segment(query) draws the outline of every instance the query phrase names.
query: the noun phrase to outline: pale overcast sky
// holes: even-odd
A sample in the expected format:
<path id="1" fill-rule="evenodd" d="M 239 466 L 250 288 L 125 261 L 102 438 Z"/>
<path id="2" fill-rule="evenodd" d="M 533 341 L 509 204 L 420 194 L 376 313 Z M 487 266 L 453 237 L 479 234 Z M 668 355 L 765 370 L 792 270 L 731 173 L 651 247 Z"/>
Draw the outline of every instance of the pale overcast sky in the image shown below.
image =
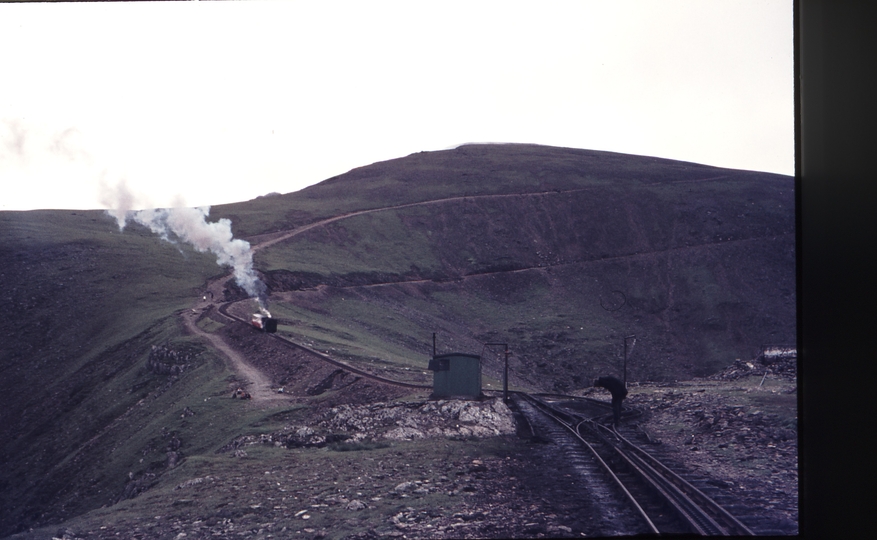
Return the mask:
<path id="1" fill-rule="evenodd" d="M 445 149 L 467 142 L 520 142 L 656 156 L 726 167 L 794 174 L 793 0 L 497 1 L 372 1 L 141 3 L 0 4 L 0 210 L 100 208 L 99 187 L 124 181 L 151 206 L 209 205 L 246 200 L 271 192 L 289 193 L 363 165 L 419 152 Z"/>

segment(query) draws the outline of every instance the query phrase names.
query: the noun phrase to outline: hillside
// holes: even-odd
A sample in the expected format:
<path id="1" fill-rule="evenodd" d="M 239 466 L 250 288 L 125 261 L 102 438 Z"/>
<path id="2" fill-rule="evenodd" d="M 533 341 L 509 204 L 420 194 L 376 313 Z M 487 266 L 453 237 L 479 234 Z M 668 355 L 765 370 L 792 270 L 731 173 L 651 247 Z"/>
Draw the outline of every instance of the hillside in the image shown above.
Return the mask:
<path id="1" fill-rule="evenodd" d="M 253 235 L 277 229 L 262 216 L 284 214 L 283 229 L 339 214 L 371 210 L 316 227 L 260 251 L 256 260 L 275 298 L 273 308 L 292 324 L 280 330 L 358 360 L 383 360 L 390 351 L 395 361 L 423 367 L 431 353 L 431 334 L 437 331 L 439 347 L 480 354 L 484 342 L 508 342 L 515 351 L 512 370 L 523 387 L 562 391 L 581 387 L 599 373 L 620 370 L 624 335 L 638 338 L 629 359 L 629 380 L 671 380 L 712 374 L 740 358 L 751 358 L 765 345 L 795 345 L 794 201 L 792 177 L 713 168 L 695 164 L 601 152 L 520 145 L 473 145 L 442 152 L 423 153 L 358 169 L 294 194 L 215 209 L 219 215 L 231 216 L 239 229 Z M 488 363 L 488 374 L 498 377 L 498 363 Z"/>
<path id="2" fill-rule="evenodd" d="M 439 353 L 455 350 L 484 355 L 485 385 L 500 385 L 500 356 L 485 342 L 506 342 L 511 347 L 511 384 L 522 389 L 572 392 L 585 388 L 596 374 L 621 374 L 624 336 L 637 336 L 628 364 L 628 381 L 671 381 L 712 374 L 771 345 L 795 344 L 795 251 L 793 178 L 622 154 L 522 145 L 469 145 L 452 150 L 423 153 L 359 168 L 298 192 L 212 208 L 210 219 L 231 218 L 235 235 L 256 245 L 255 266 L 269 288 L 272 313 L 281 320 L 279 334 L 369 371 L 413 382 L 430 382 L 427 364 L 436 332 Z M 393 399 L 401 394 L 378 386 L 299 398 L 286 412 L 240 405 L 225 398 L 240 381 L 221 353 L 187 331 L 179 314 L 198 303 L 208 280 L 223 273 L 211 256 L 161 240 L 143 227 L 131 225 L 122 233 L 103 211 L 0 212 L 0 277 L 7 315 L 0 320 L 0 441 L 0 509 L 0 536 L 68 518 L 139 495 L 183 460 L 206 468 L 226 466 L 212 454 L 242 433 L 269 432 L 296 414 L 357 400 Z M 271 364 L 238 330 L 199 318 L 201 327 L 239 342 L 255 364 Z M 308 389 L 326 377 L 325 368 L 312 367 L 299 385 Z M 244 315 L 253 308 L 242 301 L 233 307 Z M 243 292 L 230 285 L 228 295 L 239 298 Z"/>

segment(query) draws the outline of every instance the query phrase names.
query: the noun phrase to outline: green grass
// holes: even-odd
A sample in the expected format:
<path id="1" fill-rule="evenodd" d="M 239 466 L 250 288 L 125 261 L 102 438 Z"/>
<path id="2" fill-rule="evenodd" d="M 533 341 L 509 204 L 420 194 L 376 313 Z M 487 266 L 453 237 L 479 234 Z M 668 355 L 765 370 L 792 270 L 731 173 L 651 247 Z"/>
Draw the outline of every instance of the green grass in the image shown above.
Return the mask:
<path id="1" fill-rule="evenodd" d="M 488 334 L 503 340 L 519 339 L 518 331 L 537 336 L 533 346 L 559 329 L 578 328 L 576 350 L 601 370 L 618 362 L 606 352 L 618 345 L 620 335 L 639 335 L 639 376 L 660 380 L 679 368 L 674 357 L 682 354 L 692 374 L 705 375 L 750 352 L 739 336 L 758 332 L 778 334 L 772 314 L 754 323 L 727 320 L 735 313 L 757 311 L 765 293 L 763 286 L 751 287 L 750 278 L 728 274 L 736 258 L 754 256 L 724 247 L 687 251 L 690 246 L 757 236 L 780 221 L 794 225 L 777 203 L 775 178 L 754 182 L 743 177 L 698 181 L 729 173 L 699 166 L 605 154 L 590 162 L 587 175 L 577 169 L 575 153 L 556 148 L 529 164 L 529 147 L 487 149 L 470 147 L 457 154 L 442 154 L 444 168 L 435 164 L 439 156 L 414 156 L 400 169 L 389 169 L 382 164 L 312 188 L 289 200 L 292 206 L 311 203 L 324 196 L 356 210 L 461 195 L 487 195 L 518 191 L 547 193 L 536 197 L 523 197 L 510 207 L 511 198 L 468 199 L 453 206 L 427 205 L 377 212 L 338 221 L 262 251 L 256 258 L 259 268 L 322 275 L 328 283 L 350 284 L 402 280 L 408 276 L 446 279 L 498 269 L 534 267 L 561 260 L 553 278 L 529 279 L 507 275 L 477 289 L 464 284 L 435 290 L 419 285 L 423 295 L 403 299 L 409 313 L 394 321 L 403 301 L 381 303 L 372 294 L 339 312 L 339 302 L 298 314 L 305 323 L 292 330 L 326 349 L 334 348 L 352 356 L 405 358 L 407 345 L 444 326 L 440 321 L 467 321 L 469 335 Z M 600 301 L 615 299 L 611 290 L 623 290 L 627 303 L 617 312 L 605 310 Z M 353 320 L 366 331 L 351 331 L 323 317 L 323 311 Z M 566 215 L 565 204 L 574 199 L 582 212 L 595 214 L 589 221 Z M 587 189 L 584 194 L 570 195 L 551 190 Z M 749 207 L 740 201 L 747 196 L 753 200 Z M 480 174 L 469 175 L 477 162 Z M 613 204 L 594 203 L 607 197 Z M 636 256 L 654 249 L 655 255 Z M 630 260 L 612 258 L 632 254 Z M 576 272 L 594 279 L 577 278 Z"/>
<path id="2" fill-rule="evenodd" d="M 362 442 L 343 442 L 333 443 L 328 445 L 329 450 L 337 452 L 354 452 L 367 451 L 391 447 L 390 442 L 380 441 L 364 441 Z"/>
<path id="3" fill-rule="evenodd" d="M 179 451 L 184 456 L 183 468 L 188 460 L 209 460 L 215 451 L 239 434 L 246 432 L 270 431 L 282 425 L 268 417 L 279 412 L 273 409 L 270 413 L 229 397 L 229 381 L 232 376 L 220 359 L 202 347 L 197 366 L 183 374 L 176 382 L 165 376 L 155 375 L 139 367 L 132 367 L 129 373 L 114 380 L 114 384 L 93 393 L 86 404 L 76 409 L 82 415 L 93 409 L 101 409 L 112 396 L 126 393 L 127 386 L 145 383 L 136 397 L 144 395 L 137 403 L 124 405 L 128 411 L 112 410 L 105 412 L 111 417 L 127 411 L 124 421 L 109 425 L 98 437 L 96 444 L 86 449 L 89 459 L 77 466 L 73 482 L 95 477 L 99 481 L 88 486 L 88 496 L 71 498 L 62 501 L 66 506 L 83 510 L 111 502 L 122 492 L 129 477 L 140 478 L 146 473 L 169 474 L 171 479 L 179 477 L 179 471 L 163 469 L 167 459 L 166 449 L 172 436 L 182 442 Z M 190 337 L 170 341 L 171 346 L 179 347 L 191 341 Z M 73 425 L 82 425 L 83 418 L 72 417 L 66 420 Z M 66 464 L 62 461 L 56 470 L 64 472 Z"/>
<path id="4" fill-rule="evenodd" d="M 791 186 L 791 180 L 772 175 L 704 183 L 669 183 L 729 173 L 715 168 L 614 154 L 519 145 L 487 146 L 421 154 L 359 170 L 297 193 L 213 208 L 210 219 L 231 218 L 236 237 L 285 230 L 344 213 L 461 196 L 504 195 L 374 212 L 334 222 L 258 252 L 254 263 L 262 271 L 311 272 L 332 287 L 297 293 L 272 305 L 274 315 L 288 321 L 279 332 L 336 356 L 406 380 L 432 381 L 424 371 L 436 331 L 440 350 L 482 354 L 484 342 L 508 342 L 514 352 L 512 385 L 533 389 L 557 381 L 586 380 L 597 371 L 614 371 L 620 364 L 622 336 L 639 336 L 630 371 L 638 378 L 662 379 L 720 367 L 760 344 L 761 337 L 794 333 L 794 256 L 785 240 L 750 250 L 710 244 L 718 239 L 742 239 L 793 232 L 789 193 L 779 197 L 777 185 Z M 0 297 L 11 316 L 0 321 L 4 405 L 11 412 L 0 426 L 4 467 L 0 525 L 39 521 L 38 508 L 58 519 L 102 505 L 118 496 L 128 480 L 154 471 L 165 457 L 169 437 L 179 437 L 186 462 L 161 476 L 154 492 L 118 505 L 122 516 L 159 508 L 161 495 L 184 501 L 193 497 L 173 492 L 178 479 L 212 470 L 226 474 L 262 459 L 279 465 L 291 455 L 311 459 L 389 452 L 390 448 L 293 454 L 260 447 L 247 462 L 213 454 L 236 435 L 273 429 L 282 419 L 248 406 L 226 395 L 234 377 L 211 349 L 184 336 L 176 314 L 200 298 L 205 280 L 222 272 L 212 255 L 164 242 L 144 228 L 131 225 L 123 233 L 104 212 L 0 212 Z M 164 344 L 200 350 L 198 361 L 175 382 L 145 369 L 151 345 Z M 485 353 L 484 383 L 499 388 L 501 354 Z M 607 311 L 599 303 L 622 289 L 628 302 L 616 311 Z M 788 397 L 760 394 L 759 407 L 782 409 Z M 418 278 L 426 281 L 416 285 L 368 286 L 378 282 Z M 223 325 L 206 318 L 198 326 L 209 332 Z M 184 512 L 190 502 L 171 507 Z"/>
<path id="5" fill-rule="evenodd" d="M 277 301 L 271 307 L 275 316 L 296 321 L 293 326 L 281 327 L 281 332 L 295 341 L 307 344 L 345 360 L 370 366 L 387 362 L 402 369 L 423 370 L 431 353 L 431 334 L 438 331 L 439 351 L 457 350 L 473 354 L 484 354 L 486 363 L 483 382 L 497 388 L 501 387 L 500 356 L 483 350 L 484 335 L 515 336 L 489 340 L 508 341 L 514 350 L 531 341 L 515 334 L 516 330 L 525 328 L 527 334 L 554 333 L 560 327 L 578 343 L 578 354 L 587 355 L 589 351 L 603 351 L 608 345 L 597 325 L 592 320 L 589 324 L 581 323 L 589 317 L 575 306 L 575 297 L 569 296 L 559 309 L 554 292 L 543 281 L 535 280 L 530 287 L 520 289 L 516 294 L 516 301 L 510 303 L 494 298 L 479 287 L 441 287 L 421 298 L 407 296 L 395 287 L 378 287 L 368 291 L 335 289 L 312 299 L 318 293 L 306 293 L 307 300 Z M 534 340 L 530 347 L 537 348 L 542 345 Z"/>
<path id="6" fill-rule="evenodd" d="M 18 315 L 0 322 L 0 332 L 7 338 L 0 362 L 6 373 L 5 397 L 25 414 L 8 416 L 3 425 L 5 478 L 13 488 L 3 490 L 2 504 L 8 515 L 21 517 L 25 507 L 38 501 L 64 501 L 68 513 L 106 503 L 121 492 L 129 472 L 138 473 L 158 456 L 148 454 L 134 458 L 186 405 L 178 394 L 179 408 L 165 414 L 156 413 L 175 392 L 164 392 L 154 403 L 149 400 L 167 383 L 145 370 L 150 345 L 169 342 L 184 343 L 174 313 L 191 305 L 207 278 L 222 272 L 212 256 L 165 242 L 143 228 L 131 226 L 121 233 L 113 220 L 101 212 L 0 212 L 0 255 L 5 259 L 0 270 L 8 287 L 5 300 L 8 309 Z M 185 375 L 177 388 L 193 392 L 183 381 L 212 370 L 205 352 L 203 363 Z"/>
<path id="7" fill-rule="evenodd" d="M 522 191 L 526 192 L 564 190 L 610 186 L 635 186 L 648 188 L 647 184 L 654 176 L 671 180 L 717 176 L 727 170 L 692 164 L 617 154 L 587 155 L 584 151 L 526 145 L 472 146 L 450 151 L 415 154 L 407 158 L 362 168 L 294 193 L 213 207 L 210 218 L 228 217 L 232 219 L 236 236 L 245 236 L 279 230 L 339 214 L 366 209 L 460 196 L 472 196 Z M 678 190 L 687 192 L 688 186 L 680 183 Z M 723 182 L 717 182 L 718 190 L 723 190 Z"/>
<path id="8" fill-rule="evenodd" d="M 209 318 L 205 318 L 197 322 L 197 326 L 203 330 L 210 333 L 214 332 L 226 325 Z"/>
<path id="9" fill-rule="evenodd" d="M 366 361 L 376 359 L 408 367 L 423 367 L 423 353 L 415 353 L 417 358 L 412 357 L 413 351 L 401 343 L 391 340 L 394 335 L 408 343 L 416 343 L 417 329 L 398 319 L 399 315 L 390 310 L 384 311 L 364 303 L 337 299 L 325 308 L 330 310 L 339 309 L 341 313 L 333 311 L 332 317 L 327 317 L 325 312 L 313 312 L 297 306 L 276 302 L 272 307 L 272 314 L 278 317 L 294 319 L 297 325 L 288 327 L 284 326 L 279 327 L 279 333 L 290 336 L 294 341 L 309 343 L 319 350 L 328 350 L 345 358 Z M 376 325 L 382 325 L 381 331 L 376 331 Z M 411 333 L 405 333 L 405 326 L 410 328 Z M 337 304 L 347 304 L 341 309 Z"/>
<path id="10" fill-rule="evenodd" d="M 430 242 L 425 233 L 407 227 L 402 220 L 403 215 L 413 211 L 407 209 L 384 211 L 352 217 L 306 233 L 301 237 L 275 245 L 260 252 L 257 257 L 259 266 L 265 270 L 285 269 L 290 271 L 324 273 L 339 275 L 356 272 L 376 272 L 402 274 L 410 271 L 413 262 L 423 269 L 439 269 L 439 262 L 430 250 Z"/>

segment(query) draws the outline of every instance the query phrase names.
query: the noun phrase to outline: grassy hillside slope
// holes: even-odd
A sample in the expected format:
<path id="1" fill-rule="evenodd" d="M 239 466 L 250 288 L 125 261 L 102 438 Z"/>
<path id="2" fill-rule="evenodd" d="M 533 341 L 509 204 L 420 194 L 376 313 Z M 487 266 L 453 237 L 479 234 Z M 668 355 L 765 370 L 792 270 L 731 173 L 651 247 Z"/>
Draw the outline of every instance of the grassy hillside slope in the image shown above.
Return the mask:
<path id="1" fill-rule="evenodd" d="M 638 336 L 630 361 L 629 380 L 669 380 L 714 372 L 768 343 L 795 343 L 794 207 L 793 178 L 612 153 L 522 145 L 471 145 L 448 151 L 423 153 L 359 168 L 299 192 L 213 208 L 210 219 L 231 218 L 235 235 L 257 243 L 326 219 L 340 217 L 258 251 L 254 261 L 271 291 L 272 309 L 284 335 L 381 374 L 427 383 L 432 377 L 425 369 L 436 331 L 440 353 L 454 350 L 484 355 L 485 384 L 500 385 L 500 356 L 484 342 L 507 342 L 512 350 L 512 386 L 546 390 L 572 390 L 586 386 L 593 375 L 620 372 L 623 336 Z M 0 536 L 64 519 L 132 497 L 156 484 L 172 489 L 162 478 L 183 461 L 223 472 L 235 462 L 214 452 L 240 434 L 278 429 L 285 411 L 265 411 L 225 399 L 235 379 L 222 357 L 205 343 L 186 335 L 176 313 L 193 305 L 208 279 L 222 272 L 210 256 L 162 241 L 145 229 L 132 225 L 123 232 L 101 211 L 0 212 L 0 294 L 7 313 L 0 320 L 0 461 Z"/>
<path id="2" fill-rule="evenodd" d="M 776 175 L 724 169 L 646 157 L 525 145 L 471 145 L 448 151 L 423 153 L 364 167 L 294 194 L 216 209 L 235 218 L 239 228 L 256 234 L 274 230 L 263 218 L 284 211 L 286 229 L 333 215 L 373 209 L 314 228 L 260 251 L 255 259 L 275 295 L 287 292 L 274 307 L 291 323 L 281 331 L 364 362 L 381 361 L 383 343 L 393 343 L 392 358 L 423 367 L 431 353 L 431 334 L 438 331 L 442 347 L 480 354 L 483 342 L 508 342 L 516 352 L 512 371 L 517 383 L 528 389 L 567 390 L 584 385 L 596 374 L 621 372 L 624 336 L 636 335 L 637 343 L 630 357 L 629 380 L 672 380 L 716 372 L 739 358 L 751 358 L 764 344 L 795 344 L 795 255 L 793 178 Z M 486 358 L 487 375 L 499 376 L 498 358 Z M 332 211 L 315 212 L 320 200 Z"/>
<path id="3" fill-rule="evenodd" d="M 228 374 L 209 351 L 182 338 L 174 313 L 193 302 L 206 278 L 221 272 L 211 257 L 161 241 L 144 229 L 133 226 L 120 233 L 113 220 L 100 211 L 0 212 L 0 277 L 5 315 L 0 320 L 0 368 L 3 372 L 0 409 L 0 460 L 4 465 L 0 474 L 0 533 L 9 532 L 12 523 L 24 524 L 71 515 L 114 500 L 122 494 L 130 472 L 138 476 L 150 466 L 150 452 L 140 453 L 151 439 L 162 439 L 162 418 L 154 416 L 150 402 L 165 393 L 173 379 L 150 372 L 146 362 L 153 345 L 175 344 L 190 349 L 189 369 L 208 381 Z M 193 400 L 197 395 L 190 387 L 187 392 L 166 394 Z"/>

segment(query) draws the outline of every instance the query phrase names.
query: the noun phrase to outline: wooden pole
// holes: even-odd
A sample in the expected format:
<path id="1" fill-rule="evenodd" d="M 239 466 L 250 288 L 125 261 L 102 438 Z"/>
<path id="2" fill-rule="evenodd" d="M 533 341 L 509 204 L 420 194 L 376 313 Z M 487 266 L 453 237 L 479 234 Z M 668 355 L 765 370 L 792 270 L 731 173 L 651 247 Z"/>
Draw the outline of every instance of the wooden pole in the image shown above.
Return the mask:
<path id="1" fill-rule="evenodd" d="M 506 343 L 505 350 L 505 363 L 504 367 L 503 388 L 503 401 L 508 403 L 508 365 L 509 353 L 508 346 Z"/>
<path id="2" fill-rule="evenodd" d="M 623 376 L 623 383 L 625 388 L 627 388 L 627 359 L 628 355 L 627 340 L 633 338 L 635 346 L 636 337 L 635 335 L 631 335 L 624 338 L 624 353 Z"/>

